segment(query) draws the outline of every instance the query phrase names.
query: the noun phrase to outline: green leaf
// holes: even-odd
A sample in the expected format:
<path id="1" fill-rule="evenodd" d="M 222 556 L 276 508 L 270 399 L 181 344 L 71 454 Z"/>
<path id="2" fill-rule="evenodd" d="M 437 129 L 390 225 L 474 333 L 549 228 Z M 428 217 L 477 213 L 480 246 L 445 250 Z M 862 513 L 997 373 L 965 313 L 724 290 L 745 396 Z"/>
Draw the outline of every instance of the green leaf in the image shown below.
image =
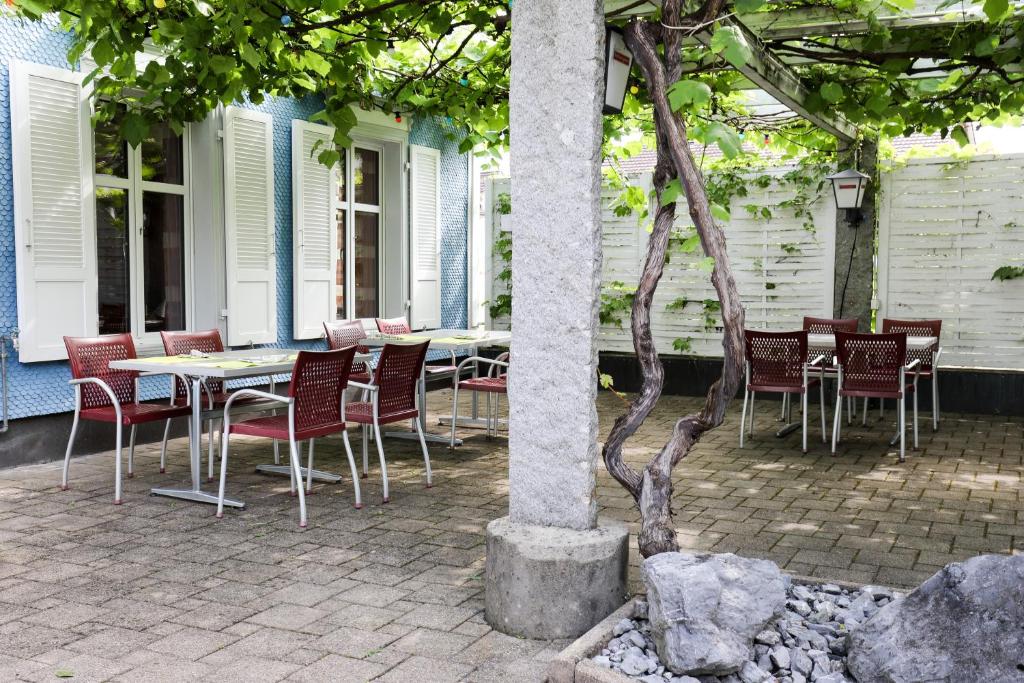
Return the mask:
<path id="1" fill-rule="evenodd" d="M 681 80 L 671 85 L 667 92 L 670 104 L 675 111 L 692 108 L 698 108 L 709 103 L 712 96 L 711 88 L 705 83 L 693 80 Z"/>
<path id="2" fill-rule="evenodd" d="M 114 61 L 115 55 L 115 51 L 109 40 L 101 39 L 94 44 L 91 53 L 94 61 L 100 66 L 104 66 Z"/>
<path id="3" fill-rule="evenodd" d="M 730 211 L 726 208 L 716 203 L 711 203 L 711 212 L 714 217 L 720 221 L 725 222 L 729 222 L 731 219 Z"/>
<path id="4" fill-rule="evenodd" d="M 682 188 L 679 179 L 671 179 L 662 191 L 660 200 L 662 205 L 667 205 L 677 201 L 682 194 Z"/>
<path id="5" fill-rule="evenodd" d="M 714 257 L 708 256 L 702 259 L 698 264 L 698 268 L 703 271 L 709 273 L 713 271 L 715 266 L 715 262 Z"/>
<path id="6" fill-rule="evenodd" d="M 833 104 L 838 103 L 843 97 L 843 89 L 840 84 L 833 82 L 823 83 L 819 90 L 819 91 L 823 99 Z"/>
<path id="7" fill-rule="evenodd" d="M 708 142 L 715 142 L 726 158 L 732 158 L 737 156 L 741 151 L 742 141 L 737 132 L 731 128 L 719 122 L 712 122 L 705 130 L 705 136 Z"/>
<path id="8" fill-rule="evenodd" d="M 961 147 L 969 145 L 970 141 L 966 132 L 961 125 L 953 128 L 950 135 Z"/>
<path id="9" fill-rule="evenodd" d="M 1009 4 L 1008 0 L 984 0 L 983 10 L 990 22 L 995 23 L 999 21 L 1009 13 Z"/>
<path id="10" fill-rule="evenodd" d="M 991 279 L 1003 281 L 1020 278 L 1024 278 L 1024 266 L 1011 266 L 1007 265 L 998 268 L 993 274 Z"/>
<path id="11" fill-rule="evenodd" d="M 244 43 L 240 49 L 240 54 L 242 58 L 246 63 L 255 68 L 259 66 L 262 61 L 261 57 L 257 50 L 249 43 Z"/>
<path id="12" fill-rule="evenodd" d="M 743 66 L 751 59 L 752 51 L 745 38 L 739 29 L 733 26 L 721 26 L 714 31 L 710 46 L 712 51 L 717 54 L 721 54 L 729 63 L 738 68 Z"/>
<path id="13" fill-rule="evenodd" d="M 766 0 L 735 0 L 735 9 L 737 13 L 749 13 L 754 12 L 761 8 L 766 2 Z"/>
<path id="14" fill-rule="evenodd" d="M 605 389 L 609 389 L 613 387 L 614 381 L 612 376 L 606 373 L 599 373 L 599 382 L 601 387 Z"/>
<path id="15" fill-rule="evenodd" d="M 149 125 L 145 118 L 139 112 L 130 112 L 125 115 L 121 125 L 121 131 L 122 135 L 129 145 L 134 147 L 139 145 L 146 137 L 148 133 Z"/>
<path id="16" fill-rule="evenodd" d="M 75 673 L 71 670 L 66 668 L 62 668 L 56 670 L 54 674 L 56 678 L 73 678 Z"/>

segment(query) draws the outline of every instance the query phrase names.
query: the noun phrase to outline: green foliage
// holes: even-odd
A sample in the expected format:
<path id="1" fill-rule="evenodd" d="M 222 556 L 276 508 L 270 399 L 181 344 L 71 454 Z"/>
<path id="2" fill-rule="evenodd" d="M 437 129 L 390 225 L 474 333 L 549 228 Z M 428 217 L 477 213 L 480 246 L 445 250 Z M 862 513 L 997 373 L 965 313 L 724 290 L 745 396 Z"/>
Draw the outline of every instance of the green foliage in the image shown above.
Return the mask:
<path id="1" fill-rule="evenodd" d="M 511 213 L 511 199 L 510 194 L 506 192 L 502 192 L 496 196 L 494 204 L 494 211 L 498 214 L 503 215 L 507 215 Z"/>
<path id="2" fill-rule="evenodd" d="M 453 135 L 467 151 L 477 145 L 492 147 L 504 145 L 508 116 L 508 76 L 510 40 L 507 0 L 244 0 L 126 0 L 120 3 L 91 0 L 18 0 L 20 12 L 34 18 L 46 12 L 59 12 L 64 27 L 72 31 L 71 62 L 89 54 L 98 67 L 87 75 L 95 90 L 98 119 L 112 118 L 115 106 L 125 106 L 131 113 L 122 120 L 122 135 L 136 145 L 153 123 L 164 121 L 178 125 L 201 120 L 216 107 L 247 99 L 257 104 L 267 96 L 323 95 L 325 107 L 318 120 L 336 127 L 336 144 L 344 145 L 356 120 L 352 107 L 449 118 Z M 155 51 L 164 55 L 138 70 L 135 57 Z"/>
<path id="3" fill-rule="evenodd" d="M 627 285 L 620 281 L 613 281 L 602 290 L 599 311 L 599 319 L 601 324 L 608 325 L 614 325 L 621 329 L 623 325 L 623 316 L 630 313 L 635 297 L 636 287 Z"/>
<path id="4" fill-rule="evenodd" d="M 991 280 L 998 280 L 1003 281 L 1021 278 L 1024 278 L 1024 266 L 1014 266 L 1006 265 L 998 268 L 992 275 Z"/>

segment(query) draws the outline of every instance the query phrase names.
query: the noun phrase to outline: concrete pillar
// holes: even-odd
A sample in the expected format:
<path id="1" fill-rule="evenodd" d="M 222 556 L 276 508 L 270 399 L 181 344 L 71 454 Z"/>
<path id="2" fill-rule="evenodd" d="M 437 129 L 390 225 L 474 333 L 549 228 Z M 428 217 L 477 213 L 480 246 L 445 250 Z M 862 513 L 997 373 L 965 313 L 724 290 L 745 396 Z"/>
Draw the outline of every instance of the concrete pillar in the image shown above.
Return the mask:
<path id="1" fill-rule="evenodd" d="M 526 0 L 514 3 L 510 111 L 511 122 L 513 339 L 509 388 L 510 488 L 509 516 L 488 526 L 486 581 L 486 616 L 493 627 L 516 635 L 539 638 L 571 637 L 580 634 L 623 603 L 628 555 L 628 533 L 622 525 L 599 526 L 594 491 L 599 452 L 596 407 L 597 334 L 601 268 L 601 156 L 605 29 L 602 0 Z"/>
<path id="2" fill-rule="evenodd" d="M 872 176 L 866 190 L 859 223 L 855 224 L 848 219 L 845 210 L 838 210 L 837 215 L 834 282 L 834 316 L 838 318 L 858 317 L 860 332 L 870 331 L 874 264 L 874 249 L 876 233 L 876 199 L 878 190 L 877 157 L 877 144 L 866 140 L 861 149 L 859 161 L 850 153 L 839 157 L 839 170 L 855 166 L 862 172 Z"/>

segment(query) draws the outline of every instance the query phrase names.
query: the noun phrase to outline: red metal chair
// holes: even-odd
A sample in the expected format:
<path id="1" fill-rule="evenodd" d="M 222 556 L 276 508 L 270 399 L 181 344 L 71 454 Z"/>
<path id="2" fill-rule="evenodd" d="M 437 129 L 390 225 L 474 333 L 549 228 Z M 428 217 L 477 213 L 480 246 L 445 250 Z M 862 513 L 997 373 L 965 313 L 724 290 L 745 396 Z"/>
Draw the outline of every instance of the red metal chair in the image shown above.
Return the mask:
<path id="1" fill-rule="evenodd" d="M 810 334 L 828 334 L 833 335 L 838 331 L 853 333 L 857 332 L 859 322 L 857 318 L 851 318 L 839 319 L 804 316 L 803 321 L 803 329 Z M 826 376 L 830 379 L 834 379 L 836 375 L 832 365 L 827 359 L 835 357 L 834 349 L 809 347 L 808 352 L 808 361 L 820 355 L 824 355 L 826 360 L 823 364 Z M 852 400 L 847 400 L 847 423 L 850 424 L 856 407 Z M 865 407 L 865 419 L 866 417 L 866 405 Z"/>
<path id="2" fill-rule="evenodd" d="M 432 478 L 429 456 L 419 418 L 419 410 L 426 407 L 417 406 L 417 388 L 429 342 L 415 344 L 385 344 L 377 363 L 371 384 L 350 383 L 352 386 L 369 392 L 369 400 L 349 404 L 346 409 L 346 420 L 363 425 L 363 477 L 367 476 L 368 464 L 368 450 L 367 439 L 369 426 L 373 427 L 382 472 L 383 490 L 383 502 L 389 502 L 389 490 L 386 464 L 382 443 L 380 425 L 410 420 L 417 431 L 425 462 L 427 487 L 432 487 Z"/>
<path id="3" fill-rule="evenodd" d="M 137 424 L 181 417 L 188 418 L 191 414 L 190 407 L 138 401 L 138 372 L 109 369 L 110 361 L 136 358 L 135 346 L 129 333 L 88 338 L 63 337 L 69 357 L 72 379 L 69 383 L 75 388 L 75 413 L 64 462 L 61 489 L 67 491 L 70 459 L 80 419 L 116 424 L 115 494 L 114 505 L 122 504 L 122 427 L 130 426 L 128 462 L 128 477 L 133 477 L 133 459 Z"/>
<path id="4" fill-rule="evenodd" d="M 225 349 L 219 330 L 213 329 L 197 332 L 173 331 L 160 331 L 161 338 L 166 356 L 187 355 L 195 351 L 208 354 L 222 353 Z M 203 384 L 203 395 L 207 403 L 207 411 L 222 410 L 231 395 L 226 389 L 224 381 L 216 379 L 207 379 Z M 189 405 L 191 391 L 187 382 L 175 376 L 172 380 L 172 405 Z M 208 480 L 213 482 L 214 470 L 214 443 L 213 439 L 215 418 L 211 417 L 207 422 L 208 440 Z M 161 449 L 160 473 L 164 473 L 166 468 L 166 449 L 170 425 L 169 419 L 166 423 Z M 249 397 L 240 402 L 250 405 L 261 402 L 258 398 Z M 271 376 L 271 394 L 274 389 L 274 382 Z M 278 457 L 275 442 L 275 456 Z"/>
<path id="5" fill-rule="evenodd" d="M 454 449 L 455 443 L 455 431 L 458 420 L 458 397 L 460 389 L 476 392 L 481 392 L 487 394 L 487 431 L 488 437 L 497 435 L 498 427 L 498 412 L 500 396 L 507 395 L 507 370 L 509 366 L 508 360 L 509 354 L 505 352 L 494 359 L 474 356 L 463 360 L 457 368 L 456 377 L 461 376 L 462 369 L 471 362 L 490 366 L 487 375 L 483 377 L 475 377 L 460 381 L 454 382 L 453 400 L 451 418 L 451 426 L 450 449 Z M 491 398 L 494 397 L 493 414 L 493 424 Z"/>
<path id="6" fill-rule="evenodd" d="M 377 318 L 376 323 L 379 332 L 383 334 L 394 335 L 402 335 L 412 333 L 411 327 L 405 317 L 385 319 Z M 448 375 L 455 376 L 458 368 L 458 363 L 454 351 L 451 351 L 451 365 L 426 365 L 424 369 L 426 376 L 433 378 Z"/>
<path id="7" fill-rule="evenodd" d="M 914 449 L 918 447 L 917 410 L 917 389 L 919 358 L 907 363 L 906 333 L 874 334 L 862 334 L 837 332 L 838 378 L 837 404 L 833 428 L 832 451 L 834 456 L 840 435 L 840 398 L 891 398 L 899 401 L 899 423 L 900 462 L 905 461 L 906 403 L 906 394 L 913 393 L 913 420 Z M 913 381 L 908 383 L 905 374 L 910 370 L 914 371 Z"/>
<path id="8" fill-rule="evenodd" d="M 355 345 L 358 353 L 369 353 L 369 348 L 359 343 L 368 336 L 362 324 L 359 320 L 342 320 L 323 323 L 328 349 L 333 350 Z M 354 366 L 349 380 L 353 382 L 369 383 L 371 377 L 372 369 L 369 363 L 360 363 L 359 366 Z"/>
<path id="9" fill-rule="evenodd" d="M 908 349 L 907 354 L 909 359 L 920 359 L 919 376 L 931 380 L 933 431 L 937 430 L 940 419 L 938 380 L 938 361 L 942 351 L 939 341 L 941 332 L 942 320 L 909 320 L 883 319 L 882 326 L 883 333 L 905 332 L 908 337 L 935 337 L 936 343 L 927 349 Z"/>
<path id="10" fill-rule="evenodd" d="M 821 407 L 822 443 L 826 441 L 826 428 L 823 381 L 823 355 L 807 362 L 807 331 L 783 332 L 769 332 L 745 330 L 745 361 L 746 379 L 739 446 L 743 448 L 748 399 L 750 403 L 750 420 L 749 433 L 753 434 L 754 404 L 757 392 L 767 393 L 800 394 L 802 403 L 802 449 L 807 453 L 808 390 L 817 384 L 819 388 L 819 398 Z M 811 367 L 819 369 L 819 378 L 813 378 L 808 375 Z"/>
<path id="11" fill-rule="evenodd" d="M 236 434 L 259 436 L 288 441 L 292 474 L 291 491 L 295 494 L 297 482 L 300 511 L 300 528 L 307 525 L 305 494 L 311 492 L 315 438 L 341 432 L 352 475 L 357 510 L 362 507 L 357 471 L 347 434 L 346 413 L 343 399 L 356 349 L 354 345 L 346 348 L 332 351 L 300 351 L 293 368 L 287 397 L 252 389 L 240 389 L 231 395 L 224 407 L 224 435 L 221 452 L 221 463 L 217 517 L 222 517 L 226 483 L 226 470 L 230 436 Z M 286 415 L 262 416 L 232 423 L 231 410 L 234 403 L 248 397 L 254 397 L 285 404 L 289 410 Z M 303 487 L 298 442 L 309 440 L 306 487 Z"/>

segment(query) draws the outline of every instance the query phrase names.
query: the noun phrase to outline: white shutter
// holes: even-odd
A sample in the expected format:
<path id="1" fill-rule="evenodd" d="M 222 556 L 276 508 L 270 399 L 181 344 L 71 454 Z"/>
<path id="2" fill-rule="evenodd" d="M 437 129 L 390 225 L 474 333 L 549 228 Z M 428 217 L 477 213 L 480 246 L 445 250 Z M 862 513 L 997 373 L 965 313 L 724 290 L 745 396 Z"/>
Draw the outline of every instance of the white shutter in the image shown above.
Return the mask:
<path id="1" fill-rule="evenodd" d="M 53 360 L 67 358 L 62 336 L 92 336 L 97 334 L 98 318 L 92 142 L 89 99 L 81 84 L 81 73 L 23 62 L 11 64 L 11 109 L 18 317 L 21 362 Z"/>
<path id="2" fill-rule="evenodd" d="M 276 275 L 272 117 L 268 114 L 229 106 L 226 111 L 224 143 L 225 165 L 225 227 L 228 323 L 228 344 L 233 346 L 254 343 L 272 343 L 277 341 L 276 308 Z"/>
<path id="3" fill-rule="evenodd" d="M 439 328 L 441 324 L 440 209 L 440 151 L 433 148 L 410 145 L 411 175 L 410 185 L 411 207 L 411 253 L 410 258 L 412 275 L 410 324 L 413 329 Z"/>
<path id="4" fill-rule="evenodd" d="M 336 215 L 338 206 L 336 168 L 328 168 L 318 161 L 317 156 L 332 143 L 334 128 L 294 119 L 292 125 L 293 264 L 293 335 L 295 339 L 313 339 L 323 336 L 323 322 L 335 318 L 336 265 L 338 258 Z"/>

